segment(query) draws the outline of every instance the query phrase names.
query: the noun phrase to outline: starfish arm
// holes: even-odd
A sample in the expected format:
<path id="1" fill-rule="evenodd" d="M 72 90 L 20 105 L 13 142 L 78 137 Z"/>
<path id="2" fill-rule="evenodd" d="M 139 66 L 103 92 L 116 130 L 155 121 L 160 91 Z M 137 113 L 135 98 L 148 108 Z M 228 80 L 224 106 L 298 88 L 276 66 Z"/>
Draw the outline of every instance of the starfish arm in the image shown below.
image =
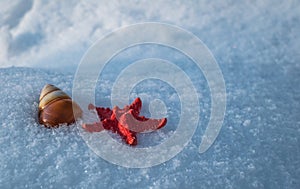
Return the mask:
<path id="1" fill-rule="evenodd" d="M 98 122 L 97 122 L 90 124 L 84 124 L 83 123 L 82 128 L 88 132 L 100 132 L 105 129 L 103 128 L 102 123 Z"/>
<path id="2" fill-rule="evenodd" d="M 147 118 L 143 116 L 136 116 L 138 117 L 134 117 L 139 121 L 144 122 L 148 122 L 146 123 L 150 125 L 148 127 L 150 128 L 147 130 L 156 130 L 161 128 L 165 126 L 167 122 L 167 118 L 155 119 Z"/>
<path id="3" fill-rule="evenodd" d="M 167 118 L 157 119 L 144 118 L 142 119 L 137 119 L 140 121 L 139 126 L 139 132 L 140 132 L 152 131 L 160 129 L 165 126 L 167 122 Z"/>
<path id="4" fill-rule="evenodd" d="M 140 98 L 139 97 L 135 99 L 133 103 L 129 106 L 129 109 L 133 109 L 136 113 L 136 114 L 140 114 L 140 111 L 142 107 L 142 102 Z"/>
<path id="5" fill-rule="evenodd" d="M 161 118 L 163 119 L 159 119 L 159 123 L 157 128 L 155 129 L 159 129 L 163 127 L 167 124 L 167 118 Z"/>
<path id="6" fill-rule="evenodd" d="M 139 133 L 141 132 L 152 131 L 159 129 L 166 125 L 167 121 L 167 119 L 166 118 L 158 119 L 153 119 L 147 118 L 143 116 L 139 116 L 135 114 L 135 111 L 131 109 L 120 117 L 119 122 L 127 128 L 132 131 Z"/>
<path id="7" fill-rule="evenodd" d="M 123 141 L 124 139 L 126 143 L 133 146 L 137 145 L 137 140 L 136 133 L 131 131 L 125 127 L 121 124 L 119 122 L 118 127 L 118 133 L 123 139 Z"/>
<path id="8" fill-rule="evenodd" d="M 127 128 L 126 122 L 122 121 L 124 120 L 124 114 L 122 114 L 123 109 L 119 109 L 118 107 L 115 107 L 113 111 L 113 113 L 110 120 L 114 122 L 115 123 L 114 128 L 115 128 L 117 133 L 121 136 L 126 143 L 133 146 L 136 145 L 137 145 L 137 140 L 136 133 L 131 131 Z M 125 125 L 121 124 L 124 123 L 125 123 Z"/>

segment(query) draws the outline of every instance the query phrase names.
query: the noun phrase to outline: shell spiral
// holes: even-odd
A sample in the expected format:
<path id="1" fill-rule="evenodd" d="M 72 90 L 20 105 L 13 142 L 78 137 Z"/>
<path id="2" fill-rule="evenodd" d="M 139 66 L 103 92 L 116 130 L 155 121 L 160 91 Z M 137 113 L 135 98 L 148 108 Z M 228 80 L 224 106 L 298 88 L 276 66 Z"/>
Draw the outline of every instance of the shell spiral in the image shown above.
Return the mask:
<path id="1" fill-rule="evenodd" d="M 82 116 L 82 111 L 78 104 L 76 102 L 72 101 L 71 97 L 69 96 L 64 92 L 60 89 L 53 85 L 48 84 L 46 85 L 45 85 L 41 92 L 41 94 L 39 100 L 39 112 L 38 110 L 39 123 L 44 125 L 47 127 L 56 127 L 60 125 L 61 124 L 69 124 L 67 125 L 74 123 L 76 119 Z"/>

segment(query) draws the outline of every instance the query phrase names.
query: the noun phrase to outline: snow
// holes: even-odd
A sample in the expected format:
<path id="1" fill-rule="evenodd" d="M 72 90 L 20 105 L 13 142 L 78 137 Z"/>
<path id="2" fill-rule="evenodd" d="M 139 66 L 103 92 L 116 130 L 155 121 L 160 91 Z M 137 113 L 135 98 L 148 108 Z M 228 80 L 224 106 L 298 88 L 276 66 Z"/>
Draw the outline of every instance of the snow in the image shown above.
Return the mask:
<path id="1" fill-rule="evenodd" d="M 0 3 L 0 188 L 170 188 L 300 188 L 300 182 L 300 103 L 300 58 L 299 54 L 300 42 L 300 4 L 295 0 L 281 1 L 249 1 L 239 2 L 229 1 L 218 3 L 207 1 L 156 1 L 156 3 L 143 1 L 78 2 L 74 1 L 62 2 L 55 1 L 44 3 L 36 0 L 20 1 L 11 1 L 5 0 Z M 192 32 L 206 44 L 218 62 L 223 74 L 226 86 L 227 104 L 224 123 L 220 133 L 213 145 L 205 153 L 199 154 L 198 148 L 210 117 L 210 92 L 205 79 L 193 62 L 174 50 L 156 46 L 146 45 L 126 50 L 119 56 L 115 57 L 98 80 L 96 90 L 96 104 L 110 107 L 111 87 L 120 72 L 132 62 L 145 58 L 154 57 L 172 61 L 183 69 L 191 79 L 198 93 L 200 105 L 200 122 L 192 139 L 181 153 L 165 163 L 152 167 L 140 169 L 127 168 L 110 163 L 97 156 L 85 142 L 79 131 L 79 125 L 63 126 L 56 129 L 47 129 L 38 124 L 37 119 L 39 92 L 47 82 L 55 85 L 71 95 L 75 71 L 83 55 L 94 41 L 117 28 L 143 21 L 155 21 L 174 24 Z M 140 95 L 144 103 L 142 115 L 158 117 L 167 114 L 169 124 L 157 132 L 138 134 L 139 147 L 155 146 L 172 136 L 179 121 L 181 108 L 176 90 L 164 82 L 152 79 L 141 82 L 131 91 L 130 100 Z M 153 106 L 160 106 L 161 112 L 153 112 Z M 112 137 L 121 142 L 120 138 L 112 133 Z"/>

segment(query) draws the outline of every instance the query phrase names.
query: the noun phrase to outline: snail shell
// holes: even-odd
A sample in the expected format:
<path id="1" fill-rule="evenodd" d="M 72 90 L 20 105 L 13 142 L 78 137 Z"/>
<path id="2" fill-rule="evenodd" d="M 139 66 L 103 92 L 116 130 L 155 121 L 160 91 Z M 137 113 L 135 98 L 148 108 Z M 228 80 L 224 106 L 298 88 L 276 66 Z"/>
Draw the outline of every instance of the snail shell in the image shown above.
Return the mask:
<path id="1" fill-rule="evenodd" d="M 65 123 L 69 125 L 70 124 L 74 123 L 76 119 L 82 116 L 82 111 L 78 104 L 73 101 L 72 100 L 67 94 L 60 89 L 56 87 L 53 85 L 49 84 L 45 85 L 41 92 L 41 94 L 39 100 L 40 100 L 39 107 L 39 123 L 44 125 L 47 127 L 53 127 L 58 126 Z"/>

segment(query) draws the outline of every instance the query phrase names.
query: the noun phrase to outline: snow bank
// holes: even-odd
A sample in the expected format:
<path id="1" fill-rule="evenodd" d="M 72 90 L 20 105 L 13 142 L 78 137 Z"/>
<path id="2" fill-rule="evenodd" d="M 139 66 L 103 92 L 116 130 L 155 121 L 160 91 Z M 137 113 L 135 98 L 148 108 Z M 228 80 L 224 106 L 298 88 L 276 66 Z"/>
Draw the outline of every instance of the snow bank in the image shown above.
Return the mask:
<path id="1" fill-rule="evenodd" d="M 226 188 L 258 188 L 265 187 L 280 188 L 284 187 L 296 189 L 299 184 L 299 170 L 297 166 L 299 162 L 299 119 L 297 114 L 299 107 L 297 100 L 299 95 L 294 90 L 300 90 L 294 85 L 286 85 L 283 89 L 279 89 L 274 85 L 269 85 L 270 79 L 281 85 L 290 82 L 293 76 L 272 74 L 265 78 L 261 75 L 252 78 L 242 79 L 241 73 L 246 70 L 249 75 L 254 76 L 260 68 L 239 68 L 236 73 L 239 80 L 232 78 L 227 79 L 228 101 L 227 114 L 222 131 L 213 146 L 204 154 L 198 154 L 198 146 L 206 124 L 208 120 L 209 102 L 205 97 L 202 105 L 202 120 L 192 140 L 184 150 L 173 159 L 161 165 L 145 169 L 129 169 L 117 166 L 105 161 L 94 154 L 88 147 L 81 137 L 75 125 L 61 127 L 57 129 L 47 129 L 37 124 L 37 113 L 39 93 L 45 83 L 53 83 L 71 95 L 73 75 L 39 69 L 11 67 L 0 69 L 1 90 L 0 107 L 0 183 L 1 188 L 23 187 L 28 188 L 53 188 L 62 187 L 88 188 L 111 187 L 115 188 L 124 187 L 148 187 L 152 188 L 171 187 L 179 187 L 206 188 L 211 186 Z M 138 135 L 142 146 L 156 145 L 162 139 L 171 135 L 178 115 L 177 96 L 170 98 L 173 103 L 169 103 L 168 111 L 169 121 L 167 127 L 156 133 Z M 149 86 L 155 87 L 155 82 L 147 81 L 136 88 L 132 97 L 139 95 L 146 100 L 152 95 L 160 95 L 153 91 L 149 91 Z M 97 104 L 109 104 L 109 87 L 112 81 L 107 80 L 97 87 L 97 94 L 103 94 L 101 99 L 97 98 Z M 225 75 L 229 75 L 232 68 L 225 70 Z M 272 73 L 277 68 L 267 67 Z M 170 96 L 176 95 L 170 89 Z M 147 114 L 147 109 L 143 109 L 144 113 Z"/>

